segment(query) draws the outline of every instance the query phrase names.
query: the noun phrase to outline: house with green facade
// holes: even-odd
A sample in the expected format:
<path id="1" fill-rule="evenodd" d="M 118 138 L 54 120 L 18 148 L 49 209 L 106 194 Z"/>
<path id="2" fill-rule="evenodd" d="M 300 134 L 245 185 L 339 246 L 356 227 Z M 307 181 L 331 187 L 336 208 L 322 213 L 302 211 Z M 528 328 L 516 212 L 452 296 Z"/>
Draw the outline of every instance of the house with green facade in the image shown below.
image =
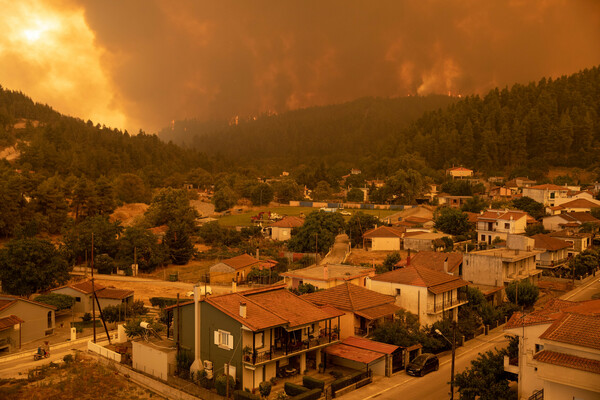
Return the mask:
<path id="1" fill-rule="evenodd" d="M 174 337 L 179 339 L 181 348 L 192 352 L 195 356 L 194 365 L 201 369 L 206 369 L 209 377 L 228 373 L 241 383 L 242 388 L 255 389 L 262 382 L 277 376 L 281 377 L 301 373 L 308 369 L 315 369 L 324 361 L 322 349 L 339 341 L 340 318 L 344 313 L 330 306 L 318 306 L 293 294 L 283 284 L 264 288 L 216 296 L 196 297 L 194 302 L 183 304 L 173 309 L 174 321 Z"/>

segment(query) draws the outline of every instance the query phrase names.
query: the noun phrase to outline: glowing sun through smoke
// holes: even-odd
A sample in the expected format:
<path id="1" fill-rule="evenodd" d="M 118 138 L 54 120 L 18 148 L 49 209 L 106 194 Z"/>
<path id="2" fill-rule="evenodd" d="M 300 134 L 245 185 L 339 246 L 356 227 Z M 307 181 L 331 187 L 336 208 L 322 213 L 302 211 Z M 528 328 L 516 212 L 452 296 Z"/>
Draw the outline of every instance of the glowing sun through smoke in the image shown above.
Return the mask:
<path id="1" fill-rule="evenodd" d="M 102 52 L 94 45 L 94 36 L 86 24 L 82 10 L 77 8 L 67 9 L 63 7 L 59 9 L 39 0 L 31 0 L 19 2 L 0 0 L 0 29 L 3 33 L 0 37 L 0 85 L 8 89 L 23 91 L 35 101 L 46 103 L 62 113 L 114 127 L 125 128 L 126 121 L 123 113 L 115 107 L 111 86 L 101 67 Z"/>

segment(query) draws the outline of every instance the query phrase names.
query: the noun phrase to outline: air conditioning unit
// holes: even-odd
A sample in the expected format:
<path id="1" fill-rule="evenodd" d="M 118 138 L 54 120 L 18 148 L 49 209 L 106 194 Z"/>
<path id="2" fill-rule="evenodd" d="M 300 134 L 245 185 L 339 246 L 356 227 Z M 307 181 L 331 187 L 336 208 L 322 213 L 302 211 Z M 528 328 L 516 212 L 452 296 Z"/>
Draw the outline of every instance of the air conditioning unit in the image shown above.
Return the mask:
<path id="1" fill-rule="evenodd" d="M 206 372 L 206 378 L 208 379 L 212 379 L 213 377 L 213 365 L 212 361 L 206 360 L 204 360 L 203 363 L 204 369 Z"/>

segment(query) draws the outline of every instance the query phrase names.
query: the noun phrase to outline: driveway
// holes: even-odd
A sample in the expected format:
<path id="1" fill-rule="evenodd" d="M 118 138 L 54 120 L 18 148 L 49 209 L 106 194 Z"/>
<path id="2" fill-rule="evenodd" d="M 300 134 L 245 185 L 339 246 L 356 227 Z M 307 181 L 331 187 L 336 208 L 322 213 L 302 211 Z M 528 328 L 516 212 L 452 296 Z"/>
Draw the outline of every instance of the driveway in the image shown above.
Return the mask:
<path id="1" fill-rule="evenodd" d="M 318 264 L 339 264 L 343 263 L 349 250 L 349 237 L 345 234 L 341 234 L 336 237 L 335 242 L 327 256 L 322 259 Z"/>

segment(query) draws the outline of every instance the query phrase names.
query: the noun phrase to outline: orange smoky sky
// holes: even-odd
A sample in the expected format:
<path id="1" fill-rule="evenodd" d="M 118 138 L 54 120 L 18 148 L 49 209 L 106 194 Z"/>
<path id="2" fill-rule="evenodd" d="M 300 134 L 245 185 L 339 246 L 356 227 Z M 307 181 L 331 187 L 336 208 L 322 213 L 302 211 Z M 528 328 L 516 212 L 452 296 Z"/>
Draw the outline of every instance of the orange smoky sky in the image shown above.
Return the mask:
<path id="1" fill-rule="evenodd" d="M 345 0 L 233 1 L 167 0 L 80 1 L 74 0 L 0 0 L 0 76 L 0 84 L 9 89 L 19 90 L 67 114 L 135 132 L 140 128 L 153 133 L 174 119 L 190 118 L 213 119 L 342 102 L 365 96 L 399 96 L 434 93 L 468 94 L 485 92 L 491 88 L 533 81 L 545 76 L 559 76 L 600 64 L 600 2 L 593 0 L 383 0 L 370 2 Z"/>

